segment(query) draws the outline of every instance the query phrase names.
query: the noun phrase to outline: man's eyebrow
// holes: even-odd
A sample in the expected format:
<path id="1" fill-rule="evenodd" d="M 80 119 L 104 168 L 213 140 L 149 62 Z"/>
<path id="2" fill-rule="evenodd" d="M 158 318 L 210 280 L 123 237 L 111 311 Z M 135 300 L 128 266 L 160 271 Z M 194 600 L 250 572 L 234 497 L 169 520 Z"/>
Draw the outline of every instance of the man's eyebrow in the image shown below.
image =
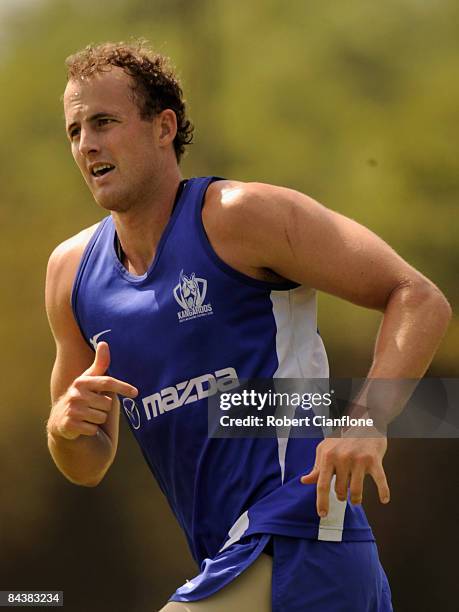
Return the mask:
<path id="1" fill-rule="evenodd" d="M 111 117 L 116 116 L 114 113 L 110 112 L 99 112 L 90 116 L 88 120 L 91 122 L 96 120 L 102 118 L 109 116 Z"/>
<path id="2" fill-rule="evenodd" d="M 88 120 L 90 122 L 92 122 L 104 117 L 111 116 L 117 116 L 113 113 L 109 112 L 99 112 L 90 116 Z M 70 132 L 73 127 L 77 126 L 79 122 L 75 121 L 74 120 L 67 128 L 67 132 Z"/>
<path id="3" fill-rule="evenodd" d="M 77 126 L 77 122 L 73 122 L 67 126 L 66 130 L 69 134 L 70 133 L 72 129 L 76 126 Z"/>

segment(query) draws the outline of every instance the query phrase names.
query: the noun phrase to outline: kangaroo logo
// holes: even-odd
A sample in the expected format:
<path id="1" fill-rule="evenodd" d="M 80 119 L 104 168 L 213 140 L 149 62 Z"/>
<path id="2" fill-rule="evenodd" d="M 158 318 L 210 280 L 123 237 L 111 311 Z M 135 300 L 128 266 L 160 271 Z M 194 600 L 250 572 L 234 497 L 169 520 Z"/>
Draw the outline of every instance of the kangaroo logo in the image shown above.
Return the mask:
<path id="1" fill-rule="evenodd" d="M 194 271 L 190 276 L 186 276 L 181 269 L 179 280 L 179 284 L 174 289 L 174 296 L 178 304 L 186 310 L 191 310 L 191 309 L 202 305 L 207 291 L 207 281 L 203 278 L 196 278 Z"/>
<path id="2" fill-rule="evenodd" d="M 190 275 L 185 275 L 182 268 L 179 277 L 179 283 L 173 288 L 173 294 L 176 301 L 183 309 L 177 313 L 180 322 L 202 316 L 212 314 L 212 305 L 203 303 L 207 292 L 207 280 L 196 276 L 194 272 Z"/>

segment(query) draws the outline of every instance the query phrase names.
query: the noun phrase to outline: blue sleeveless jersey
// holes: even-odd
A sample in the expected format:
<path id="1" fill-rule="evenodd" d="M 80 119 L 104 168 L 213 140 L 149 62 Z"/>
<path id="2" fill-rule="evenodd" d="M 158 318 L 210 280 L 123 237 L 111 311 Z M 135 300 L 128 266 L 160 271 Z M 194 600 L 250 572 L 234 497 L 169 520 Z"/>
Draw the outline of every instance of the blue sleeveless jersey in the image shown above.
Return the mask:
<path id="1" fill-rule="evenodd" d="M 278 438 L 209 439 L 206 390 L 210 381 L 261 378 L 328 378 L 328 365 L 324 346 L 317 331 L 315 291 L 289 282 L 282 285 L 255 280 L 231 268 L 216 255 L 204 231 L 201 212 L 206 189 L 214 177 L 188 179 L 160 240 L 152 266 L 143 276 L 132 276 L 118 259 L 115 249 L 115 227 L 110 215 L 101 222 L 87 246 L 79 266 L 72 293 L 73 312 L 86 341 L 94 348 L 100 339 L 108 342 L 111 354 L 110 375 L 135 385 L 140 392 L 136 400 L 121 398 L 123 412 L 151 470 L 186 535 L 192 554 L 198 563 L 229 547 L 243 536 L 260 533 L 333 541 L 374 539 L 361 507 L 338 501 L 331 487 L 329 516 L 320 520 L 316 512 L 316 486 L 300 484 L 300 476 L 311 471 L 320 439 Z"/>

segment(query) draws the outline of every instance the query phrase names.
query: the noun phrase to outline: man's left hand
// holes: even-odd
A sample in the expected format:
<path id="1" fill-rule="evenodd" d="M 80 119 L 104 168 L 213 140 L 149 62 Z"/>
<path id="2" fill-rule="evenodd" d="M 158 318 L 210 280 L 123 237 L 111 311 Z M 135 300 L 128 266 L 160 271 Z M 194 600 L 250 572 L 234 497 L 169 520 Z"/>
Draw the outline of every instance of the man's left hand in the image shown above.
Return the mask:
<path id="1" fill-rule="evenodd" d="M 335 490 L 338 500 L 346 501 L 348 489 L 350 489 L 350 501 L 354 504 L 361 504 L 363 495 L 363 484 L 364 478 L 368 473 L 376 483 L 381 503 L 388 503 L 390 499 L 390 492 L 383 466 L 382 461 L 387 448 L 387 438 L 379 436 L 374 438 L 362 437 L 356 437 L 356 432 L 350 429 L 340 438 L 326 438 L 317 446 L 315 466 L 308 474 L 301 477 L 301 484 L 317 484 L 317 511 L 320 517 L 327 516 L 329 508 L 329 496 L 332 477 L 336 473 Z"/>

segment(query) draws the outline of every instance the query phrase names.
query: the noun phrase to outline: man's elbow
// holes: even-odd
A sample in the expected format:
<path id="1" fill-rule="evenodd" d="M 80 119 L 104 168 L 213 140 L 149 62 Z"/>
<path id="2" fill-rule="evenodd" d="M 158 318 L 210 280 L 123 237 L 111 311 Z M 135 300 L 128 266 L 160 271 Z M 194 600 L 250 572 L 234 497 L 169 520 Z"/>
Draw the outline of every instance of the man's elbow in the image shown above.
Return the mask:
<path id="1" fill-rule="evenodd" d="M 63 472 L 64 471 L 60 470 L 64 477 L 71 483 L 78 486 L 90 488 L 94 488 L 100 484 L 104 478 L 106 471 L 96 476 L 84 477 L 80 475 L 75 475 Z"/>
<path id="2" fill-rule="evenodd" d="M 399 283 L 393 290 L 388 301 L 387 307 L 391 300 L 396 300 L 399 306 L 411 309 L 421 309 L 426 313 L 433 314 L 435 319 L 443 324 L 446 329 L 452 317 L 452 309 L 446 297 L 440 289 L 431 281 L 421 275 L 419 276 Z"/>
<path id="3" fill-rule="evenodd" d="M 95 479 L 91 479 L 85 480 L 78 479 L 65 475 L 67 480 L 71 483 L 78 486 L 90 488 L 93 488 L 99 485 L 103 479 L 103 477 Z"/>
<path id="4" fill-rule="evenodd" d="M 442 291 L 432 282 L 426 279 L 419 289 L 420 293 L 420 301 L 428 301 L 431 305 L 437 317 L 444 320 L 445 324 L 449 324 L 453 314 L 451 306 L 448 300 Z"/>
<path id="5" fill-rule="evenodd" d="M 82 481 L 84 482 L 74 483 L 77 484 L 80 486 L 91 488 L 93 488 L 97 486 L 102 482 L 103 478 L 103 477 L 96 480 Z"/>

